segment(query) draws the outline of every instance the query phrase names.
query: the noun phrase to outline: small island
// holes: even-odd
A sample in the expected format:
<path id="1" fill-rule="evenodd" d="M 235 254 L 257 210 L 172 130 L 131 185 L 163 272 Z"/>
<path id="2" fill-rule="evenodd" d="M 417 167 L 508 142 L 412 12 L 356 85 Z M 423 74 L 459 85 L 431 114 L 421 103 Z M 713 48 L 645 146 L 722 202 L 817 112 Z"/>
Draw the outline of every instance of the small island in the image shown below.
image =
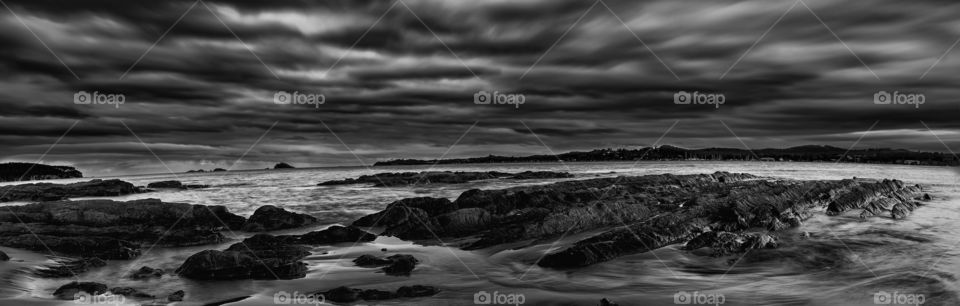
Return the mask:
<path id="1" fill-rule="evenodd" d="M 295 167 L 287 163 L 283 162 L 276 164 L 273 169 L 294 169 Z"/>
<path id="2" fill-rule="evenodd" d="M 67 166 L 53 166 L 41 164 L 29 163 L 5 163 L 0 165 L 0 181 L 4 182 L 13 181 L 45 180 L 52 179 L 82 178 L 83 174 L 73 167 Z"/>

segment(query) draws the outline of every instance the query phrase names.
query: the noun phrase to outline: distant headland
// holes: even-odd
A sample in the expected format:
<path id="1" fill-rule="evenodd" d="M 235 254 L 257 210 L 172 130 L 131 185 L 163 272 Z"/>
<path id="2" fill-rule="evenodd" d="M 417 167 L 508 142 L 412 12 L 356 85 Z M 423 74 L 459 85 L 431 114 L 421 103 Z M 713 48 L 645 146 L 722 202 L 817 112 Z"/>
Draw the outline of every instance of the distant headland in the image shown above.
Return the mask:
<path id="1" fill-rule="evenodd" d="M 626 161 L 671 161 L 694 160 L 733 161 L 755 161 L 836 162 L 884 164 L 927 165 L 942 166 L 956 166 L 960 164 L 955 155 L 937 152 L 925 152 L 886 148 L 854 149 L 849 150 L 836 147 L 820 145 L 809 145 L 780 149 L 773 148 L 754 150 L 731 148 L 717 148 L 689 149 L 667 145 L 662 146 L 633 149 L 598 149 L 586 152 L 576 151 L 554 155 L 506 156 L 491 155 L 484 157 L 433 160 L 401 159 L 376 162 L 373 166 L 417 165 L 432 164 L 510 163 L 575 162 Z"/>

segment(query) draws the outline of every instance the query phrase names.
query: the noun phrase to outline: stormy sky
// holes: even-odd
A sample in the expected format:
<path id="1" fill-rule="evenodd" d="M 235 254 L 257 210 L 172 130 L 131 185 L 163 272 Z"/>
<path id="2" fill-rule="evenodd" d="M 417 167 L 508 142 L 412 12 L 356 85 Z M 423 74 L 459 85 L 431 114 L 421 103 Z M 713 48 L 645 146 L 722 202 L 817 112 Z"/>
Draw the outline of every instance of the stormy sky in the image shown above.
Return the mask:
<path id="1" fill-rule="evenodd" d="M 0 160 L 74 165 L 90 176 L 222 168 L 245 169 L 264 168 L 284 160 L 300 167 L 350 165 L 369 163 L 390 158 L 423 158 L 535 154 L 610 147 L 670 144 L 688 147 L 784 147 L 809 144 L 943 151 L 960 139 L 958 92 L 960 5 L 957 1 L 709 0 L 616 1 L 612 0 L 473 0 L 205 1 L 1 0 L 0 27 Z M 679 92 L 724 95 L 723 105 L 674 104 Z M 276 104 L 277 91 L 325 96 L 320 105 Z M 478 91 L 523 96 L 523 105 L 473 103 Z M 874 104 L 879 91 L 924 97 L 923 105 Z M 124 96 L 124 104 L 75 104 L 75 94 L 82 92 Z"/>

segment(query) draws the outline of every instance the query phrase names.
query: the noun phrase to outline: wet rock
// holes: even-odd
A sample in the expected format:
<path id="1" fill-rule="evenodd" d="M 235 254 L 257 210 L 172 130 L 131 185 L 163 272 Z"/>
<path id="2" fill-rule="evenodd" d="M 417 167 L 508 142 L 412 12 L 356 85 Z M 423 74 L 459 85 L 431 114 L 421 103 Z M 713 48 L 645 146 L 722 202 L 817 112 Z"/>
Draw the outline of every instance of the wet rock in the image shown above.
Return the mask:
<path id="1" fill-rule="evenodd" d="M 63 300 L 73 300 L 77 294 L 84 293 L 91 295 L 99 295 L 107 292 L 107 285 L 101 283 L 91 282 L 80 282 L 74 281 L 58 288 L 53 294 L 56 298 Z"/>
<path id="2" fill-rule="evenodd" d="M 286 240 L 266 234 L 259 234 L 232 245 L 223 251 L 213 250 L 205 250 L 190 256 L 175 272 L 181 276 L 190 279 L 213 280 L 257 279 L 290 279 L 301 278 L 306 275 L 307 265 L 300 260 L 310 254 L 308 247 L 290 244 Z"/>
<path id="3" fill-rule="evenodd" d="M 673 244 L 688 242 L 706 232 L 716 232 L 691 243 L 712 247 L 719 254 L 731 254 L 754 248 L 766 248 L 776 246 L 775 233 L 801 226 L 806 219 L 825 210 L 832 216 L 856 209 L 888 213 L 894 218 L 902 218 L 915 208 L 914 198 L 921 197 L 919 186 L 908 186 L 897 180 L 849 180 L 806 181 L 766 179 L 747 174 L 718 172 L 711 174 L 683 175 L 668 174 L 610 178 L 599 178 L 496 190 L 467 190 L 450 204 L 445 199 L 417 198 L 396 201 L 380 212 L 358 219 L 353 225 L 384 227 L 382 234 L 408 240 L 443 238 L 464 239 L 463 249 L 478 249 L 509 243 L 555 239 L 564 233 L 600 232 L 540 259 L 538 264 L 545 267 L 564 268 L 586 266 L 629 254 L 648 251 Z M 746 232 L 767 229 L 769 235 L 756 235 Z"/>
<path id="4" fill-rule="evenodd" d="M 56 201 L 76 197 L 89 197 L 118 196 L 138 193 L 140 190 L 136 188 L 133 184 L 119 180 L 104 180 L 96 179 L 91 181 L 66 184 L 42 183 L 24 184 L 18 185 L 0 186 L 0 202 L 15 201 Z"/>
<path id="5" fill-rule="evenodd" d="M 41 277 L 51 278 L 70 277 L 75 277 L 80 274 L 95 268 L 103 267 L 107 265 L 106 262 L 98 258 L 84 258 L 78 259 L 61 258 L 55 259 L 56 264 L 43 267 L 35 270 L 34 274 Z"/>
<path id="6" fill-rule="evenodd" d="M 222 228 L 240 229 L 246 218 L 229 213 L 224 206 L 209 206 L 162 202 L 157 199 L 144 199 L 124 202 L 107 200 L 63 201 L 38 203 L 16 206 L 9 206 L 0 212 L 0 245 L 45 252 L 53 251 L 58 255 L 86 257 L 96 257 L 104 259 L 130 259 L 139 256 L 141 244 L 164 246 L 188 246 L 222 242 L 224 237 L 219 233 Z"/>
<path id="7" fill-rule="evenodd" d="M 132 279 L 140 279 L 157 278 L 161 277 L 166 273 L 161 269 L 156 269 L 144 266 L 138 270 L 132 273 L 129 277 Z"/>
<path id="8" fill-rule="evenodd" d="M 168 295 L 167 300 L 170 302 L 174 302 L 183 301 L 183 300 L 185 296 L 185 293 L 182 289 Z"/>
<path id="9" fill-rule="evenodd" d="M 381 258 L 370 255 L 362 255 L 353 261 L 357 266 L 368 267 L 375 267 L 384 266 L 382 270 L 386 275 L 401 276 L 409 275 L 419 261 L 411 255 L 401 254 L 396 254 L 385 258 Z"/>
<path id="10" fill-rule="evenodd" d="M 766 234 L 758 233 L 742 233 L 720 232 L 706 232 L 695 237 L 686 243 L 683 249 L 692 250 L 704 247 L 710 247 L 713 251 L 712 256 L 717 257 L 741 253 L 754 249 L 771 249 L 777 247 L 777 243 L 776 238 Z"/>
<path id="11" fill-rule="evenodd" d="M 370 233 L 354 227 L 346 227 L 335 225 L 323 230 L 315 231 L 301 235 L 289 235 L 279 236 L 280 238 L 292 243 L 315 245 L 342 243 L 348 242 L 353 243 L 363 241 L 372 241 L 376 239 L 376 235 Z"/>
<path id="12" fill-rule="evenodd" d="M 155 296 L 144 292 L 142 292 L 137 289 L 130 287 L 115 287 L 108 290 L 113 294 L 118 295 L 122 295 L 127 297 L 136 298 L 155 298 Z"/>
<path id="13" fill-rule="evenodd" d="M 316 223 L 317 219 L 309 215 L 291 212 L 275 206 L 269 205 L 265 205 L 258 208 L 242 227 L 242 230 L 250 232 L 258 232 L 294 228 L 300 227 Z"/>
<path id="14" fill-rule="evenodd" d="M 9 261 L 10 259 L 9 255 L 2 251 L 0 251 L 0 261 Z"/>

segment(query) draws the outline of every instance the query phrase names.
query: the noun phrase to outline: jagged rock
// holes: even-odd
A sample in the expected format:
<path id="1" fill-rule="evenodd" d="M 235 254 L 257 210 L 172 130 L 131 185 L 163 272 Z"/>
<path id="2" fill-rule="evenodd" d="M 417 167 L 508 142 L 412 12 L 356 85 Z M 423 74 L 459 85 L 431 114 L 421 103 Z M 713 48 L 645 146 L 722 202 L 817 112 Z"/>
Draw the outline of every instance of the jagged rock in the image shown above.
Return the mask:
<path id="1" fill-rule="evenodd" d="M 129 277 L 132 279 L 143 279 L 161 277 L 166 273 L 161 269 L 156 269 L 144 266 L 138 270 L 132 273 Z"/>
<path id="2" fill-rule="evenodd" d="M 348 242 L 371 241 L 376 240 L 376 235 L 367 232 L 354 227 L 346 227 L 335 225 L 326 229 L 297 236 L 293 235 L 284 235 L 279 237 L 290 243 L 296 243 L 314 245 L 331 244 Z"/>
<path id="3" fill-rule="evenodd" d="M 51 278 L 68 277 L 74 277 L 93 268 L 97 268 L 107 266 L 106 262 L 98 258 L 88 258 L 74 259 L 63 258 L 54 260 L 58 263 L 54 265 L 49 265 L 38 269 L 34 271 L 34 274 L 41 277 Z"/>
<path id="4" fill-rule="evenodd" d="M 913 199 L 922 197 L 920 186 L 908 186 L 897 180 L 853 180 L 807 181 L 766 179 L 747 174 L 718 172 L 711 174 L 683 175 L 662 174 L 631 177 L 599 178 L 542 185 L 517 187 L 498 190 L 467 190 L 450 204 L 444 199 L 418 198 L 396 201 L 380 212 L 366 216 L 354 222 L 355 226 L 375 226 L 385 228 L 381 234 L 409 240 L 443 238 L 468 238 L 462 248 L 477 249 L 508 243 L 554 239 L 564 233 L 601 232 L 544 257 L 537 263 L 542 266 L 559 268 L 586 266 L 628 254 L 648 251 L 673 244 L 686 242 L 709 230 L 717 232 L 710 245 L 721 254 L 777 245 L 772 235 L 751 235 L 744 232 L 753 229 L 766 229 L 773 233 L 800 226 L 823 207 L 831 216 L 855 209 L 890 211 L 893 218 L 904 218 L 915 206 Z M 876 207 L 867 206 L 876 201 Z"/>
<path id="5" fill-rule="evenodd" d="M 396 292 L 392 292 L 374 289 L 357 289 L 344 286 L 339 287 L 323 292 L 317 292 L 324 296 L 326 300 L 339 303 L 351 303 L 362 299 L 367 301 L 378 300 L 384 300 L 398 298 L 406 298 L 431 296 L 440 292 L 437 288 L 429 286 L 417 285 L 400 287 Z"/>
<path id="6" fill-rule="evenodd" d="M 309 248 L 288 243 L 285 239 L 265 234 L 259 234 L 232 245 L 223 251 L 211 250 L 202 251 L 189 257 L 176 271 L 180 276 L 193 279 L 212 280 L 257 279 L 292 279 L 305 277 L 307 268 L 306 264 L 299 260 L 310 254 Z"/>
<path id="7" fill-rule="evenodd" d="M 766 234 L 756 233 L 743 233 L 715 232 L 711 231 L 698 235 L 686 243 L 683 249 L 692 250 L 704 247 L 712 248 L 714 257 L 719 257 L 743 252 L 754 249 L 777 248 L 777 243 L 775 238 Z"/>
<path id="8" fill-rule="evenodd" d="M 265 205 L 258 208 L 242 227 L 242 230 L 250 232 L 258 232 L 284 229 L 301 227 L 315 223 L 317 219 L 309 215 L 291 212 L 275 206 L 269 205 Z"/>
<path id="9" fill-rule="evenodd" d="M 106 180 L 96 179 L 91 181 L 66 184 L 40 183 L 0 186 L 0 202 L 15 201 L 56 201 L 76 197 L 113 196 L 118 196 L 132 194 L 140 192 L 133 184 L 119 180 Z"/>
<path id="10" fill-rule="evenodd" d="M 114 287 L 109 290 L 112 294 L 135 298 L 155 298 L 155 296 L 144 292 L 142 292 L 137 289 L 130 287 Z"/>
<path id="11" fill-rule="evenodd" d="M 101 283 L 91 282 L 80 282 L 74 281 L 58 288 L 53 294 L 56 298 L 63 300 L 73 300 L 77 294 L 81 293 L 81 292 L 92 295 L 99 295 L 107 292 L 107 285 Z"/>
<path id="12" fill-rule="evenodd" d="M 411 255 L 401 254 L 397 254 L 384 258 L 380 258 L 370 255 L 362 255 L 353 261 L 357 266 L 370 267 L 384 266 L 381 270 L 388 275 L 399 276 L 409 275 L 419 261 Z"/>
<path id="13" fill-rule="evenodd" d="M 10 259 L 9 255 L 2 251 L 0 251 L 0 261 L 9 261 Z"/>
<path id="14" fill-rule="evenodd" d="M 222 242 L 223 237 L 219 232 L 222 228 L 239 229 L 246 219 L 230 213 L 222 206 L 209 206 L 162 202 L 157 199 L 145 199 L 124 202 L 101 200 L 47 202 L 8 207 L 0 212 L 0 245 L 45 252 L 54 251 L 58 255 L 89 257 L 98 257 L 104 259 L 129 259 L 139 256 L 142 242 L 162 246 L 188 246 Z"/>
<path id="15" fill-rule="evenodd" d="M 170 302 L 174 302 L 183 301 L 183 300 L 185 296 L 185 293 L 182 289 L 168 295 L 167 300 Z"/>
<path id="16" fill-rule="evenodd" d="M 532 179 L 570 178 L 574 176 L 566 172 L 538 171 L 527 171 L 514 174 L 496 171 L 480 172 L 429 171 L 429 172 L 380 173 L 372 175 L 364 175 L 354 179 L 335 180 L 323 182 L 317 185 L 322 186 L 353 184 L 370 184 L 374 187 L 406 186 L 418 184 L 461 184 L 474 181 L 481 180 L 501 178 L 522 180 Z"/>

